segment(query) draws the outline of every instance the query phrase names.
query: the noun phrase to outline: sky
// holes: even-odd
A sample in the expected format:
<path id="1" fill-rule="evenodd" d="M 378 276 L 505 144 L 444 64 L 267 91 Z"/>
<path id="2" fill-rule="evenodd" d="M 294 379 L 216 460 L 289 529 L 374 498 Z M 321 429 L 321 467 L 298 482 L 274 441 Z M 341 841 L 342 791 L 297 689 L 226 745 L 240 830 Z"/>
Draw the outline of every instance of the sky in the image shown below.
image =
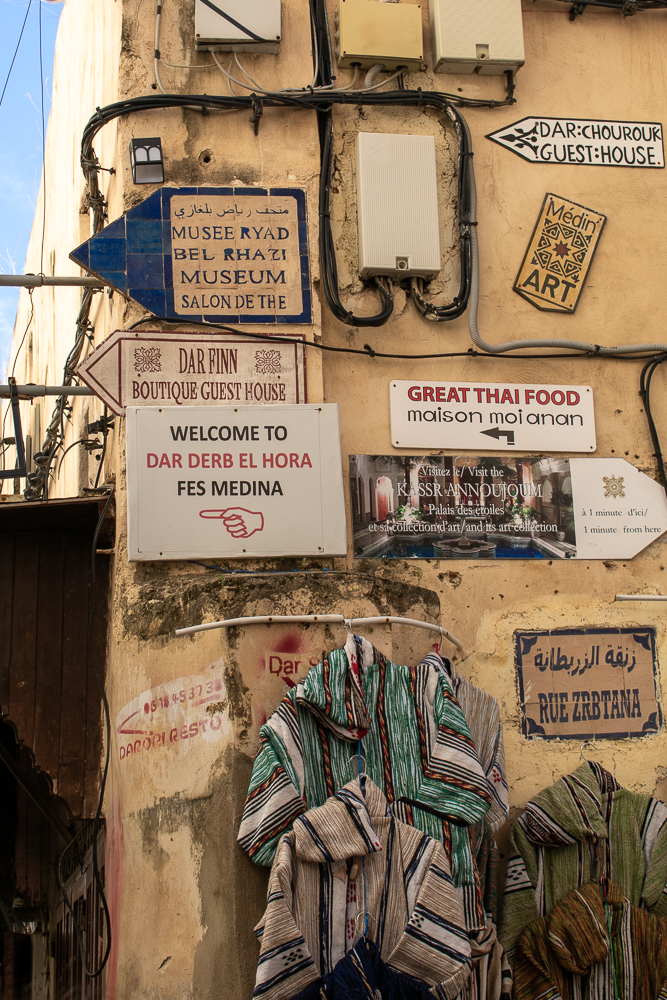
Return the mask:
<path id="1" fill-rule="evenodd" d="M 39 17 L 41 4 L 42 38 L 42 59 L 44 86 L 44 110 L 47 123 L 50 108 L 55 40 L 63 3 L 46 0 L 0 0 L 0 95 L 5 84 L 26 13 L 30 7 L 24 32 L 0 109 L 0 273 L 23 273 L 27 248 L 40 185 L 42 165 L 42 140 Z M 18 288 L 4 288 L 0 289 L 0 374 L 4 382 L 18 302 Z"/>

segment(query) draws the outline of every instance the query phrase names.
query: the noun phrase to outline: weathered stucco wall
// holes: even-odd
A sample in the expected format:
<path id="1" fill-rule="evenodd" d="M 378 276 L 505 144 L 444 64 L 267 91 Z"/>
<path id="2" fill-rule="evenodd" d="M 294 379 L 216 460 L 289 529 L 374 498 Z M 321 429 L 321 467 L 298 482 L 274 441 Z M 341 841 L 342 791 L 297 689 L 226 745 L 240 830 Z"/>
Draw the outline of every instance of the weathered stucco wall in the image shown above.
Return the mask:
<path id="1" fill-rule="evenodd" d="M 91 222 L 85 199 L 85 184 L 80 165 L 80 143 L 82 130 L 96 108 L 117 99 L 118 89 L 122 6 L 116 2 L 96 4 L 93 17 L 91 6 L 81 0 L 68 0 L 62 11 L 56 44 L 51 113 L 46 137 L 45 180 L 41 187 L 23 273 L 69 276 L 81 275 L 80 269 L 69 260 L 69 252 L 91 235 Z M 81 289 L 74 287 L 43 287 L 21 292 L 9 368 L 19 384 L 31 382 L 61 385 L 65 362 L 75 341 L 75 325 L 81 299 Z M 55 464 L 50 496 L 75 496 L 94 481 L 98 464 L 79 446 Z M 40 450 L 55 402 L 54 397 L 21 404 L 23 432 L 32 437 L 33 453 Z M 110 300 L 105 293 L 95 293 L 90 318 L 95 342 L 101 342 L 119 321 L 118 296 Z M 86 436 L 86 425 L 101 416 L 102 404 L 96 398 L 75 401 L 67 444 Z M 112 123 L 98 141 L 96 151 L 101 165 L 108 168 L 116 163 L 117 129 Z M 109 203 L 109 219 L 115 218 L 120 210 L 118 177 L 101 172 L 100 186 Z M 2 493 L 13 493 L 13 480 L 2 481 Z M 10 434 L 11 416 L 5 421 L 6 433 Z M 7 468 L 13 467 L 13 454 L 7 458 Z"/>
<path id="2" fill-rule="evenodd" d="M 113 998 L 249 996 L 257 951 L 250 929 L 262 913 L 266 878 L 236 847 L 235 837 L 260 725 L 275 707 L 286 687 L 344 635 L 324 628 L 272 627 L 175 639 L 175 627 L 242 614 L 327 612 L 407 614 L 441 621 L 465 642 L 466 652 L 456 660 L 464 674 L 498 698 L 503 716 L 511 803 L 519 810 L 531 795 L 580 763 L 579 743 L 527 741 L 520 734 L 513 634 L 519 628 L 653 625 L 658 629 L 659 688 L 667 690 L 661 606 L 613 604 L 615 592 L 664 592 L 665 543 L 660 539 L 632 561 L 608 562 L 333 560 L 255 562 L 244 567 L 257 570 L 329 569 L 320 575 L 237 578 L 185 564 L 127 564 L 123 421 L 118 421 L 104 472 L 117 484 L 118 540 L 108 686 L 112 713 L 112 764 L 106 806 L 109 829 L 107 868 L 115 931 L 107 994 Z M 517 104 L 510 109 L 464 111 L 472 132 L 477 182 L 481 275 L 480 329 L 487 340 L 566 336 L 606 344 L 664 339 L 660 321 L 667 172 L 530 164 L 487 140 L 485 134 L 528 115 L 661 121 L 665 87 L 663 50 L 667 11 L 631 17 L 591 10 L 571 24 L 567 5 L 525 2 L 526 65 L 517 76 Z M 334 346 L 373 347 L 393 354 L 466 352 L 470 346 L 465 317 L 451 324 L 430 324 L 419 317 L 403 291 L 397 290 L 395 315 L 376 331 L 343 327 L 318 302 L 317 218 L 318 144 L 314 113 L 266 110 L 256 139 L 244 113 L 219 114 L 182 110 L 132 116 L 104 129 L 94 144 L 102 164 L 118 171 L 103 181 L 112 220 L 155 189 L 132 185 L 127 148 L 130 136 L 162 136 L 167 184 L 287 183 L 306 188 L 316 321 L 307 334 Z M 656 465 L 638 390 L 639 361 L 464 358 L 414 362 L 318 353 L 308 350 L 309 399 L 339 403 L 345 476 L 348 454 L 390 454 L 388 382 L 394 378 L 472 379 L 482 382 L 555 382 L 592 385 L 596 396 L 597 455 L 623 457 L 655 478 Z M 59 37 L 54 100 L 47 151 L 48 192 L 45 261 L 55 249 L 56 273 L 76 273 L 66 256 L 87 235 L 77 151 L 81 129 L 97 104 L 153 92 L 154 6 L 142 0 L 68 1 Z M 455 247 L 455 141 L 432 113 L 350 108 L 335 110 L 336 154 L 333 214 L 343 300 L 358 311 L 375 309 L 375 294 L 362 290 L 357 276 L 353 137 L 358 130 L 433 133 L 437 137 L 443 273 L 433 287 L 445 300 L 458 279 Z M 583 295 L 574 317 L 539 312 L 511 290 L 546 191 L 554 192 L 609 216 Z M 31 381 L 57 381 L 73 336 L 79 292 L 36 290 L 31 354 L 21 353 L 16 375 Z M 629 788 L 667 796 L 666 735 L 664 731 L 637 741 L 600 741 L 588 751 Z M 285 0 L 282 56 L 240 57 L 250 74 L 267 86 L 306 85 L 312 72 L 306 3 Z M 186 0 L 166 0 L 160 48 L 168 62 L 205 64 L 208 54 L 194 55 L 191 4 Z M 406 74 L 406 86 L 501 98 L 502 79 Z M 117 294 L 95 296 L 95 342 L 142 317 L 143 311 Z M 432 646 L 428 634 L 397 627 L 368 636 L 397 661 L 418 658 Z M 163 86 L 181 92 L 229 92 L 215 66 L 191 71 L 162 68 Z M 50 495 L 74 495 L 91 479 L 72 450 Z M 67 444 L 79 437 L 84 411 L 98 416 L 100 403 L 77 402 Z M 39 207 L 26 270 L 39 270 L 41 218 Z M 654 396 L 662 431 L 665 375 L 657 372 Z M 29 298 L 23 294 L 17 324 L 17 346 L 28 319 Z"/>

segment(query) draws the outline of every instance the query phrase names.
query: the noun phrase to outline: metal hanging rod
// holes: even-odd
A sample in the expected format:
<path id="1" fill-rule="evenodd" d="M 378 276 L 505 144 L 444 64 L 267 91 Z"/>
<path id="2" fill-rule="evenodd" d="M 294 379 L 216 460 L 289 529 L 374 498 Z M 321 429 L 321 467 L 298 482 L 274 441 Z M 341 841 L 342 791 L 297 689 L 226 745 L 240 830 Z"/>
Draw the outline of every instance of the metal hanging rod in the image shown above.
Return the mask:
<path id="1" fill-rule="evenodd" d="M 445 628 L 438 625 L 409 618 L 393 616 L 383 616 L 347 619 L 343 615 L 335 614 L 333 615 L 281 615 L 245 617 L 219 621 L 178 629 L 174 632 L 177 636 L 188 635 L 200 632 L 226 627 L 256 624 L 313 623 L 341 624 L 353 628 L 360 625 L 369 624 L 402 624 L 419 628 L 434 632 L 449 640 L 461 652 L 464 648 L 463 643 Z"/>
<path id="2" fill-rule="evenodd" d="M 61 277 L 29 274 L 21 275 L 14 275 L 0 274 L 0 286 L 23 287 L 32 288 L 46 286 L 64 286 L 89 287 L 101 289 L 105 287 L 104 283 L 97 278 L 91 276 L 77 277 Z"/>
<path id="3" fill-rule="evenodd" d="M 67 396 L 94 396 L 93 390 L 85 386 L 72 386 L 68 385 L 56 386 L 51 386 L 32 384 L 26 385 L 16 385 L 14 391 L 21 397 Z M 11 394 L 10 386 L 6 384 L 0 384 L 0 398 L 9 398 Z"/>
<path id="4" fill-rule="evenodd" d="M 623 601 L 667 601 L 667 596 L 659 595 L 638 595 L 616 594 L 614 600 L 618 602 Z"/>

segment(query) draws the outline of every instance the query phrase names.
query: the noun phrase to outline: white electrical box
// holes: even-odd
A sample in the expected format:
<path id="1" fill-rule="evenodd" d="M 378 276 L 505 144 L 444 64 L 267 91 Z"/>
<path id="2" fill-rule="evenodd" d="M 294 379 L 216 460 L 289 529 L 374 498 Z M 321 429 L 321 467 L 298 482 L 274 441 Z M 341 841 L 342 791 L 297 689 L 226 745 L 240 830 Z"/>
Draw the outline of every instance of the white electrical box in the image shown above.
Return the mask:
<path id="1" fill-rule="evenodd" d="M 277 54 L 281 38 L 281 0 L 195 0 L 195 37 L 197 50 L 214 49 L 222 51 L 232 51 Z"/>
<path id="2" fill-rule="evenodd" d="M 465 74 L 475 72 L 484 75 L 500 75 L 508 70 L 517 71 L 525 62 L 521 0 L 467 0 L 463 3 L 458 0 L 429 0 L 431 30 L 435 72 L 442 73 Z"/>
<path id="3" fill-rule="evenodd" d="M 423 35 L 420 5 L 383 2 L 376 0 L 342 0 L 334 19 L 337 64 L 343 68 L 355 65 L 365 70 L 380 62 L 386 71 L 394 71 L 400 67 L 417 71 L 423 67 Z"/>
<path id="4" fill-rule="evenodd" d="M 356 142 L 356 167 L 359 256 L 359 269 L 361 277 L 384 275 L 397 278 L 411 276 L 432 277 L 441 270 L 435 143 L 434 136 L 375 133 L 359 133 Z"/>

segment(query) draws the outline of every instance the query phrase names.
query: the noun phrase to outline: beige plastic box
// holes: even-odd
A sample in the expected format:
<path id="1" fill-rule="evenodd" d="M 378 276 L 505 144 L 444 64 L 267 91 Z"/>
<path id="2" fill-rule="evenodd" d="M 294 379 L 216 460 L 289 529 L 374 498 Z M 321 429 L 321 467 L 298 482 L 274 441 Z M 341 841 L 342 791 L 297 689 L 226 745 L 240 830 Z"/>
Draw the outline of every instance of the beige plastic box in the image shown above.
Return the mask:
<path id="1" fill-rule="evenodd" d="M 499 75 L 509 70 L 517 71 L 525 62 L 521 0 L 429 0 L 430 19 L 435 73 L 465 74 L 476 72 L 482 75 Z"/>
<path id="2" fill-rule="evenodd" d="M 230 51 L 278 54 L 281 37 L 281 0 L 217 0 L 213 5 L 203 0 L 195 0 L 195 41 L 197 50 L 216 49 L 222 51 Z"/>
<path id="3" fill-rule="evenodd" d="M 423 37 L 420 6 L 411 4 L 379 2 L 379 0 L 342 0 L 334 20 L 337 63 L 343 68 L 356 64 L 364 69 L 382 62 L 386 71 L 394 71 L 400 67 L 419 69 L 423 64 Z"/>
<path id="4" fill-rule="evenodd" d="M 361 132 L 356 137 L 356 170 L 359 258 L 359 272 L 362 277 L 382 275 L 398 278 L 417 276 L 431 278 L 441 269 L 437 176 L 434 136 Z"/>

